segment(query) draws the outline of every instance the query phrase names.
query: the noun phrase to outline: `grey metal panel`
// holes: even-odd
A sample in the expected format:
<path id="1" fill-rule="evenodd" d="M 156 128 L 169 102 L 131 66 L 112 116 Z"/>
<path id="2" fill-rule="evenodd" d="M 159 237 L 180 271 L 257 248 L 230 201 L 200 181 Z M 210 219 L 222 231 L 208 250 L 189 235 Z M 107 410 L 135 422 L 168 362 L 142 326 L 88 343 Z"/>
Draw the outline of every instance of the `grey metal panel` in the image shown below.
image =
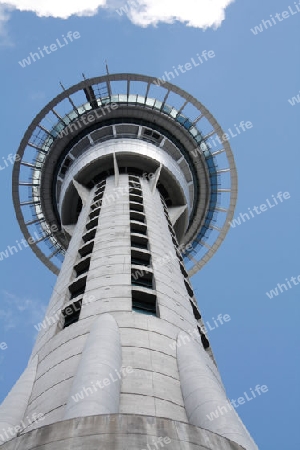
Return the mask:
<path id="1" fill-rule="evenodd" d="M 87 137 L 86 137 L 81 140 L 75 145 L 73 146 L 72 150 L 72 154 L 76 159 L 83 151 L 83 150 L 89 146 L 89 141 Z"/>
<path id="2" fill-rule="evenodd" d="M 112 137 L 113 135 L 113 131 L 112 127 L 105 127 L 98 130 L 92 132 L 91 135 L 94 141 L 98 139 L 100 139 L 106 137 Z M 90 145 L 86 146 L 89 147 Z"/>

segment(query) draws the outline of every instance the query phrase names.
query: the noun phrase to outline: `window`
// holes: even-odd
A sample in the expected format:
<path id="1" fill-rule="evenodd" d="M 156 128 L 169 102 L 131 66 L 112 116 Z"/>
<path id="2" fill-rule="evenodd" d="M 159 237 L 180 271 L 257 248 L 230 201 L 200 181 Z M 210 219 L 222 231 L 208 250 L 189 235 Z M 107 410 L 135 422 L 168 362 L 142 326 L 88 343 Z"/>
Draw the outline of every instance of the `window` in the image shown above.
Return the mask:
<path id="1" fill-rule="evenodd" d="M 79 277 L 84 274 L 87 273 L 89 269 L 89 265 L 86 266 L 80 270 L 76 271 L 76 277 Z"/>
<path id="2" fill-rule="evenodd" d="M 141 249 L 148 250 L 148 246 L 147 244 L 137 243 L 131 242 L 131 247 L 138 248 L 136 249 Z"/>
<path id="3" fill-rule="evenodd" d="M 65 328 L 75 323 L 79 320 L 81 309 L 82 304 L 82 300 L 78 300 L 80 301 L 75 302 L 64 309 L 62 312 L 64 319 L 64 323 L 63 328 Z"/>
<path id="4" fill-rule="evenodd" d="M 79 296 L 84 294 L 85 290 L 85 285 L 80 287 L 76 289 L 74 289 L 71 293 L 71 295 L 70 299 L 73 299 Z"/>
<path id="5" fill-rule="evenodd" d="M 169 228 L 173 230 L 174 233 L 174 230 L 171 220 L 170 221 L 169 216 L 166 215 L 166 216 L 168 223 Z"/>
<path id="6" fill-rule="evenodd" d="M 140 234 L 131 234 L 131 246 L 134 247 L 148 250 L 148 241 L 147 237 Z"/>
<path id="7" fill-rule="evenodd" d="M 132 181 L 140 183 L 139 176 L 130 174 L 129 176 L 129 180 Z"/>
<path id="8" fill-rule="evenodd" d="M 141 212 L 143 212 L 144 208 L 143 210 L 143 204 L 142 204 L 135 202 L 130 202 L 130 210 Z"/>
<path id="9" fill-rule="evenodd" d="M 202 344 L 205 350 L 208 348 L 209 348 L 210 345 L 208 340 L 204 333 L 201 330 L 199 326 L 198 329 L 201 339 Z"/>
<path id="10" fill-rule="evenodd" d="M 88 272 L 90 265 L 90 261 L 91 261 L 90 257 L 79 262 L 74 268 L 74 269 L 76 272 L 76 277 L 78 277 Z"/>
<path id="11" fill-rule="evenodd" d="M 146 266 L 150 265 L 150 261 L 151 257 L 150 253 L 148 251 L 144 251 L 136 248 L 132 248 L 131 251 L 131 264 L 142 265 L 146 265 Z"/>
<path id="12" fill-rule="evenodd" d="M 129 181 L 130 193 L 132 189 L 136 189 L 140 192 L 138 193 L 141 194 L 141 185 L 139 177 L 135 176 L 129 176 Z"/>
<path id="13" fill-rule="evenodd" d="M 71 284 L 69 286 L 69 290 L 71 294 L 71 299 L 75 298 L 84 293 L 85 291 L 87 277 L 86 276 L 76 280 Z"/>
<path id="14" fill-rule="evenodd" d="M 136 274 L 133 276 L 138 277 L 135 279 L 132 275 L 132 285 L 135 286 L 143 287 L 149 289 L 153 289 L 153 284 L 152 279 L 153 278 L 149 279 L 145 277 L 140 277 Z"/>
<path id="15" fill-rule="evenodd" d="M 161 138 L 160 134 L 155 131 L 151 130 L 152 129 L 145 128 L 143 134 L 145 136 L 152 138 L 156 140 L 159 140 Z"/>
<path id="16" fill-rule="evenodd" d="M 156 295 L 152 293 L 147 293 L 136 290 L 132 290 L 132 311 L 143 314 L 150 315 L 158 316 L 158 312 Z"/>
<path id="17" fill-rule="evenodd" d="M 176 235 L 176 234 L 172 225 L 171 226 L 169 222 L 168 227 L 170 232 L 172 236 L 174 236 L 176 240 Z"/>
<path id="18" fill-rule="evenodd" d="M 186 278 L 184 281 L 186 289 L 190 297 L 194 297 L 194 294 L 192 289 L 190 285 L 187 281 Z"/>
<path id="19" fill-rule="evenodd" d="M 140 195 L 138 195 L 130 193 L 130 197 L 129 195 L 130 202 L 136 202 L 142 204 L 143 204 L 143 197 Z"/>
<path id="20" fill-rule="evenodd" d="M 79 249 L 79 254 L 82 256 L 80 257 L 84 257 L 91 253 L 93 249 L 94 243 L 93 241 L 89 241 L 88 243 L 83 246 Z"/>
<path id="21" fill-rule="evenodd" d="M 173 237 L 175 236 L 171 235 L 173 243 L 176 249 L 178 246 L 177 240 Z"/>
<path id="22" fill-rule="evenodd" d="M 83 238 L 82 238 L 85 243 L 89 241 L 90 241 L 95 238 L 96 232 L 96 228 L 93 228 L 83 235 Z"/>
<path id="23" fill-rule="evenodd" d="M 142 196 L 142 192 L 141 188 L 136 186 L 136 185 L 132 186 L 129 186 L 130 190 L 129 193 L 130 191 L 130 196 L 131 194 L 134 195 Z"/>
<path id="24" fill-rule="evenodd" d="M 139 223 L 131 222 L 130 227 L 131 233 L 135 233 L 142 234 L 146 236 L 147 234 L 147 228 L 145 224 Z"/>
<path id="25" fill-rule="evenodd" d="M 191 299 L 190 302 L 190 303 L 192 307 L 194 316 L 196 320 L 200 320 L 201 319 L 201 315 L 197 307 Z"/>
<path id="26" fill-rule="evenodd" d="M 179 250 L 177 249 L 179 248 L 175 248 L 176 252 L 177 255 L 179 260 L 183 263 L 183 259 L 181 254 Z"/>
<path id="27" fill-rule="evenodd" d="M 160 199 L 161 199 L 165 212 L 167 210 L 167 206 L 163 196 L 162 195 L 161 193 L 160 195 Z"/>
<path id="28" fill-rule="evenodd" d="M 179 262 L 181 272 L 185 278 L 188 278 L 188 275 L 185 268 L 183 263 L 180 261 L 180 264 Z"/>
<path id="29" fill-rule="evenodd" d="M 94 197 L 94 202 L 96 202 L 100 203 L 100 201 L 101 201 L 103 197 L 103 193 L 101 193 L 97 195 Z"/>
<path id="30" fill-rule="evenodd" d="M 133 268 L 132 267 L 131 272 L 131 281 L 132 285 L 137 286 L 144 287 L 149 289 L 153 289 L 153 273 L 149 271 L 145 268 L 143 268 L 140 270 Z"/>
<path id="31" fill-rule="evenodd" d="M 65 160 L 63 165 L 61 169 L 61 175 L 65 175 L 65 174 L 67 171 L 69 167 L 72 162 L 72 161 L 68 156 Z"/>
<path id="32" fill-rule="evenodd" d="M 102 206 L 102 202 L 101 201 L 97 201 L 93 203 L 92 202 L 91 209 L 92 211 Z"/>
<path id="33" fill-rule="evenodd" d="M 106 186 L 103 186 L 99 188 L 95 191 L 95 195 L 102 194 L 104 193 L 105 187 Z"/>
<path id="34" fill-rule="evenodd" d="M 96 207 L 89 215 L 89 218 L 92 219 L 98 217 L 100 213 L 100 208 L 99 205 L 97 209 Z"/>
<path id="35" fill-rule="evenodd" d="M 145 223 L 145 217 L 144 213 L 136 211 L 131 210 L 130 213 L 130 220 Z"/>
<path id="36" fill-rule="evenodd" d="M 86 229 L 89 230 L 97 226 L 99 218 L 97 214 L 97 217 L 94 218 L 89 221 L 86 225 Z"/>
<path id="37" fill-rule="evenodd" d="M 135 232 L 145 232 L 147 231 L 147 227 L 145 223 L 137 220 L 131 220 L 130 223 L 131 228 L 135 228 L 135 229 L 140 230 Z"/>
<path id="38" fill-rule="evenodd" d="M 150 264 L 148 264 L 142 259 L 135 258 L 131 258 L 131 264 L 134 265 L 138 265 L 147 266 Z"/>

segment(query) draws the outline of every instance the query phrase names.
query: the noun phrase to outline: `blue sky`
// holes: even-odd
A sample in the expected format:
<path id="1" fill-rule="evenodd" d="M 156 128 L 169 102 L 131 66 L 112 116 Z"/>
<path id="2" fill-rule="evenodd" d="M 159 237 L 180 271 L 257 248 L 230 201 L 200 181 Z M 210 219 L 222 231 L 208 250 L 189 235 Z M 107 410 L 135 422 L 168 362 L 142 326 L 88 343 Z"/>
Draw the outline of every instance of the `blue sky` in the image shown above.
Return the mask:
<path id="1" fill-rule="evenodd" d="M 231 229 L 217 253 L 192 280 L 204 320 L 209 321 L 220 313 L 231 315 L 231 320 L 208 334 L 229 398 L 236 399 L 258 384 L 268 386 L 268 392 L 241 406 L 237 410 L 261 450 L 300 449 L 299 420 L 299 319 L 300 283 L 270 299 L 266 294 L 277 285 L 300 275 L 299 258 L 299 206 L 300 196 L 297 180 L 299 172 L 299 136 L 300 100 L 293 105 L 287 101 L 298 95 L 300 88 L 299 29 L 300 11 L 255 35 L 251 30 L 272 15 L 288 10 L 289 6 L 297 11 L 293 1 L 285 0 L 237 0 L 225 9 L 225 18 L 218 28 L 200 28 L 210 21 L 220 22 L 220 11 L 212 5 L 207 17 L 200 8 L 201 0 L 181 2 L 186 7 L 175 8 L 178 20 L 173 20 L 169 2 L 147 2 L 161 4 L 151 17 L 151 11 L 143 15 L 137 10 L 129 17 L 118 15 L 113 5 L 125 6 L 122 2 L 109 2 L 110 7 L 89 16 L 72 16 L 66 19 L 59 18 L 69 13 L 59 11 L 59 2 L 53 2 L 52 17 L 39 17 L 33 12 L 0 9 L 0 29 L 2 124 L 0 163 L 2 167 L 9 153 L 15 153 L 27 127 L 41 108 L 60 92 L 59 80 L 67 87 L 80 81 L 82 72 L 88 77 L 105 74 L 104 59 L 108 61 L 110 72 L 133 72 L 159 77 L 179 64 L 184 64 L 204 50 L 213 50 L 216 57 L 178 77 L 174 82 L 200 100 L 215 116 L 225 131 L 242 121 L 252 121 L 253 127 L 230 140 L 238 171 L 239 191 L 235 217 L 272 199 L 279 192 L 289 192 L 290 198 Z M 26 249 L 0 262 L 1 277 L 0 300 L 0 342 L 6 342 L 8 348 L 0 351 L 0 401 L 4 397 L 25 368 L 36 336 L 34 325 L 41 319 L 55 282 L 55 276 L 48 271 L 30 250 Z M 0 236 L 0 252 L 22 238 L 14 213 L 11 195 L 12 166 L 8 162 L 8 167 L 0 171 L 2 218 L 2 232 Z M 24 68 L 18 63 L 40 47 L 54 43 L 69 31 L 79 31 L 80 38 Z M 6 3 L 21 5 L 26 2 L 11 1 Z M 139 26 L 146 21 L 150 22 L 147 27 Z"/>

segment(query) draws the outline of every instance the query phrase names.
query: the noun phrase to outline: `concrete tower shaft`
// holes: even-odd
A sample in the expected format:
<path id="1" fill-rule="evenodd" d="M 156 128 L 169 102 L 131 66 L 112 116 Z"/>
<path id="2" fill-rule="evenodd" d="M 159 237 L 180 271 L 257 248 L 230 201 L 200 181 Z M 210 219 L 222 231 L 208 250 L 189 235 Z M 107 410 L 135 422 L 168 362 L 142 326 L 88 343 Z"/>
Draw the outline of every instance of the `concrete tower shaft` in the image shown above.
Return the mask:
<path id="1" fill-rule="evenodd" d="M 94 450 L 100 447 L 117 450 L 128 448 L 139 450 L 165 447 L 174 450 L 187 449 L 257 450 L 256 445 L 228 401 L 213 356 L 189 278 L 210 258 L 226 234 L 227 225 L 216 219 L 216 211 L 228 218 L 232 214 L 236 196 L 234 162 L 228 146 L 211 155 L 208 144 L 209 134 L 222 131 L 205 108 L 195 117 L 190 119 L 182 113 L 189 103 L 198 101 L 166 82 L 162 100 L 150 96 L 154 79 L 138 75 L 120 74 L 89 80 L 80 85 L 88 102 L 79 108 L 72 97 L 78 86 L 61 94 L 72 104 L 72 112 L 65 115 L 57 111 L 61 96 L 53 101 L 37 117 L 25 136 L 20 148 L 21 161 L 14 169 L 14 198 L 18 219 L 26 237 L 32 225 L 38 225 L 42 242 L 46 237 L 52 245 L 50 256 L 39 242 L 32 245 L 34 251 L 51 270 L 59 274 L 27 368 L 0 408 L 0 430 L 21 425 L 17 437 L 2 445 L 3 450 L 71 448 Z M 59 120 L 50 131 L 40 119 L 51 110 Z M 196 124 L 207 116 L 216 125 L 205 134 L 197 129 Z M 175 109 L 165 103 L 176 90 L 185 101 Z M 113 95 L 113 80 L 126 80 L 126 94 Z M 216 157 L 227 155 L 228 167 L 217 168 Z M 25 424 L 24 418 L 43 413 L 43 420 Z M 39 143 L 30 138 L 37 127 L 44 132 Z M 64 257 L 59 271 L 52 260 L 57 254 Z M 25 202 L 21 187 L 30 185 L 30 198 Z M 220 185 L 222 174 L 231 175 L 231 184 Z M 211 413 L 222 408 L 227 412 L 212 421 Z M 95 82 L 104 83 L 108 92 L 102 96 Z M 216 200 L 223 194 L 229 195 L 225 206 Z M 136 81 L 146 83 L 144 93 L 134 85 Z M 35 217 L 28 220 L 25 209 L 29 205 Z M 104 105 L 111 108 L 104 117 L 98 112 Z M 34 150 L 34 162 L 28 160 L 28 147 Z M 208 243 L 208 233 L 217 232 L 212 243 Z M 24 167 L 30 171 L 30 180 L 25 182 Z M 132 94 L 133 84 L 138 92 Z"/>
<path id="2" fill-rule="evenodd" d="M 121 389 L 110 395 L 120 397 L 116 410 L 114 401 L 107 404 L 107 413 L 136 413 L 187 421 L 176 365 L 176 338 L 179 331 L 196 331 L 195 339 L 201 347 L 201 320 L 184 267 L 179 258 L 175 235 L 158 191 L 151 192 L 151 182 L 122 173 L 119 177 L 119 192 L 115 186 L 115 177 L 109 177 L 90 192 L 81 192 L 84 204 L 77 225 L 72 231 L 72 239 L 47 312 L 45 317 L 58 319 L 39 334 L 32 356 L 43 354 L 42 370 L 36 390 L 32 391 L 30 407 L 26 414 L 32 414 L 41 404 L 48 424 L 65 418 L 66 410 L 72 410 L 66 418 L 83 416 L 81 409 L 85 403 L 93 403 L 97 396 L 107 395 L 108 389 L 116 390 L 121 388 L 116 383 L 74 404 L 72 396 L 101 379 L 101 372 L 95 371 L 95 357 L 90 355 L 92 362 L 91 373 L 82 374 L 89 362 L 79 371 L 82 386 L 79 390 L 76 374 L 85 350 L 87 337 L 95 320 L 109 313 L 117 322 L 123 367 L 133 367 L 133 373 L 123 378 Z M 106 345 L 109 356 L 114 353 L 110 348 L 111 343 L 107 337 L 102 336 L 102 341 L 97 342 L 97 351 L 101 353 L 101 346 Z M 120 361 L 118 356 L 116 365 L 109 364 L 111 374 L 115 376 L 115 368 L 120 372 Z M 86 406 L 89 415 L 100 414 L 102 410 L 91 410 Z M 208 342 L 204 335 L 202 339 L 207 348 Z M 99 406 L 103 408 L 103 401 L 99 399 Z M 67 366 L 69 376 L 64 375 Z M 117 197 L 116 192 L 123 193 Z"/>

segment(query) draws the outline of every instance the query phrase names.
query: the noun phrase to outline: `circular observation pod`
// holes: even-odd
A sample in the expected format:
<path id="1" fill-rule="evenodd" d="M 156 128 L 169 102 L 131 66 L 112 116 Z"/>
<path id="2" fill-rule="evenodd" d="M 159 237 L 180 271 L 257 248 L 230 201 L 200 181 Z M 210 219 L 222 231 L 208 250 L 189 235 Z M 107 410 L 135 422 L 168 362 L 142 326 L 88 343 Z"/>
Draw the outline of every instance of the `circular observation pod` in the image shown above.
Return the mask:
<path id="1" fill-rule="evenodd" d="M 14 163 L 13 178 L 13 199 L 17 218 L 23 233 L 35 253 L 49 269 L 58 274 L 70 241 L 62 226 L 76 223 L 82 205 L 72 180 L 90 188 L 117 171 L 143 177 L 151 175 L 156 179 L 156 185 L 167 206 L 182 212 L 174 228 L 183 252 L 183 256 L 189 275 L 193 275 L 211 258 L 222 242 L 230 226 L 237 198 L 237 177 L 233 155 L 228 141 L 222 142 L 223 131 L 209 111 L 197 100 L 186 92 L 170 83 L 147 76 L 135 74 L 112 74 L 85 80 L 59 94 L 35 118 L 24 135 L 18 151 L 19 159 Z"/>

